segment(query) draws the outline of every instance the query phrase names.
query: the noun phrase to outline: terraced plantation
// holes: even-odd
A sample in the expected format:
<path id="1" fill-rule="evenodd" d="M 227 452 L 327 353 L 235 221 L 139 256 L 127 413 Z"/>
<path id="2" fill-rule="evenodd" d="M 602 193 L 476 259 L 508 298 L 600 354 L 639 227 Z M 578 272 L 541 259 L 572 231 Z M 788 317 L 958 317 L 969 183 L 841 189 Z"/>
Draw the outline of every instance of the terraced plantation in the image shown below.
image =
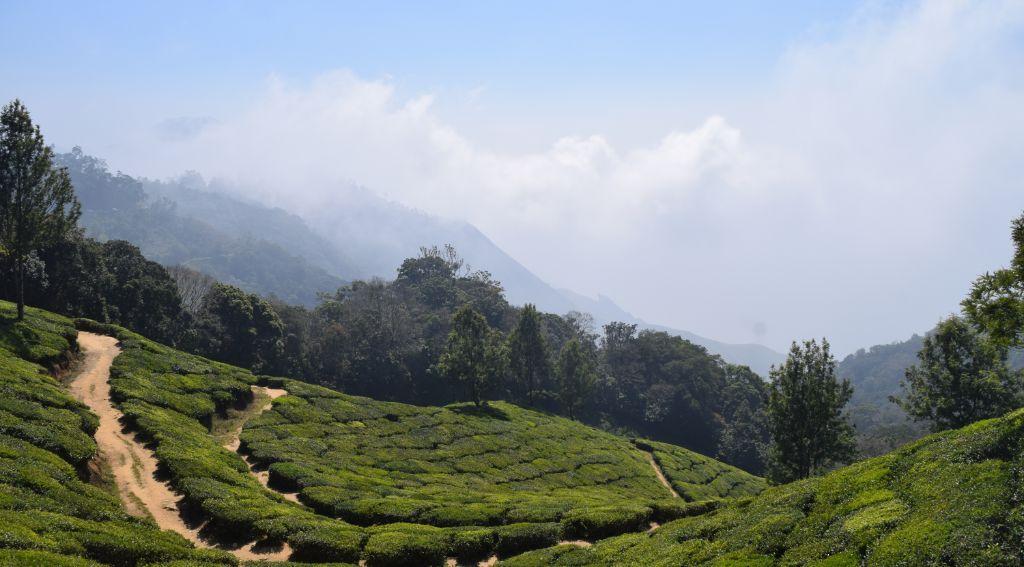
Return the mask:
<path id="1" fill-rule="evenodd" d="M 1021 538 L 1024 533 L 1024 409 L 1004 417 L 980 422 L 962 429 L 933 435 L 890 454 L 845 467 L 825 476 L 767 489 L 758 496 L 726 503 L 712 513 L 676 520 L 651 533 L 637 533 L 605 539 L 586 549 L 566 545 L 527 553 L 502 563 L 509 566 L 574 565 L 741 565 L 891 566 L 938 565 L 1002 566 L 1023 564 Z"/>
<path id="2" fill-rule="evenodd" d="M 450 526 L 561 522 L 565 537 L 585 538 L 645 528 L 651 520 L 669 518 L 683 513 L 686 502 L 756 494 L 765 486 L 762 479 L 678 447 L 657 445 L 674 457 L 670 474 L 682 503 L 659 480 L 648 459 L 648 453 L 627 440 L 565 419 L 498 402 L 479 408 L 471 404 L 457 404 L 441 408 L 379 402 L 297 382 L 277 380 L 291 395 L 277 400 L 272 409 L 247 424 L 241 435 L 242 445 L 256 463 L 269 468 L 271 486 L 299 492 L 300 499 L 320 513 L 362 525 L 403 522 Z"/>
<path id="3" fill-rule="evenodd" d="M 29 308 L 24 322 L 13 322 L 14 306 L 0 302 L 0 480 L 0 565 L 64 566 L 157 564 L 175 561 L 196 561 L 204 564 L 235 563 L 233 556 L 221 551 L 195 549 L 187 540 L 172 532 L 160 531 L 152 521 L 127 515 L 114 493 L 84 481 L 97 450 L 92 435 L 98 424 L 96 417 L 69 395 L 49 371 L 66 368 L 75 345 L 75 329 L 68 320 Z"/>
<path id="4" fill-rule="evenodd" d="M 690 459 L 691 476 L 675 498 L 651 467 L 649 447 L 560 418 L 498 402 L 482 410 L 463 405 L 427 408 L 369 400 L 286 379 L 259 377 L 241 369 L 178 352 L 118 327 L 31 311 L 28 320 L 2 329 L 3 395 L 0 410 L 5 485 L 0 564 L 144 564 L 186 559 L 196 564 L 232 563 L 251 558 L 386 565 L 433 565 L 455 560 L 466 565 L 496 555 L 503 557 L 573 539 L 594 539 L 647 528 L 652 521 L 662 522 L 706 510 L 709 499 L 747 494 L 763 489 L 763 480 L 675 447 Z M 128 515 L 124 503 L 144 517 L 145 506 L 118 495 L 92 438 L 98 419 L 39 364 L 56 367 L 69 361 L 76 346 L 76 328 L 117 338 L 120 351 L 109 369 L 109 398 L 128 430 L 120 436 L 135 439 L 160 463 L 156 475 L 181 498 L 174 504 L 196 545 L 169 531 L 159 531 L 151 518 Z M 252 396 L 268 386 L 289 391 L 260 415 L 269 398 Z M 238 453 L 229 438 L 246 419 Z M 269 466 L 270 491 L 257 478 Z M 84 481 L 90 477 L 108 480 L 104 489 Z M 252 471 L 243 454 L 258 468 Z"/>

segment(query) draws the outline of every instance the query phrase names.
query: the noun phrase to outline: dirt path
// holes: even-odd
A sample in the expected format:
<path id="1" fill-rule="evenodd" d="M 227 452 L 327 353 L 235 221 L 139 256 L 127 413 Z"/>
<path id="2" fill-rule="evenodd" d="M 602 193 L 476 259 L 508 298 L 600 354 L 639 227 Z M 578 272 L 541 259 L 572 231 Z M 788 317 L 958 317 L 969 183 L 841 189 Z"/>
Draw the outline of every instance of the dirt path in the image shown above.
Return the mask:
<path id="1" fill-rule="evenodd" d="M 674 498 L 679 498 L 679 495 L 672 486 L 666 477 L 662 469 L 655 459 L 653 453 L 647 451 L 647 458 L 658 479 L 669 491 Z"/>
<path id="2" fill-rule="evenodd" d="M 78 341 L 85 355 L 80 374 L 70 385 L 71 393 L 99 416 L 99 426 L 94 436 L 101 456 L 109 466 L 123 503 L 132 515 L 152 517 L 161 528 L 171 530 L 204 547 L 210 547 L 198 538 L 199 527 L 191 528 L 183 521 L 178 505 L 180 497 L 173 492 L 167 483 L 156 480 L 157 461 L 151 451 L 147 449 L 131 435 L 124 432 L 120 421 L 122 414 L 110 402 L 109 367 L 120 351 L 114 338 L 80 331 Z"/>
<path id="3" fill-rule="evenodd" d="M 223 447 L 236 453 L 240 446 L 240 434 L 246 422 L 271 408 L 274 400 L 287 394 L 287 390 L 256 386 L 252 386 L 254 403 L 259 403 L 262 399 L 262 406 L 256 411 L 252 411 L 253 407 L 242 410 L 245 417 L 240 420 L 223 442 Z M 301 504 L 297 493 L 282 492 L 269 487 L 269 472 L 265 470 L 256 470 L 248 456 L 244 455 L 242 457 L 249 467 L 250 472 L 265 488 L 278 494 L 290 501 Z"/>
<path id="4" fill-rule="evenodd" d="M 157 480 L 156 475 L 158 462 L 153 453 L 132 435 L 124 431 L 120 421 L 123 415 L 110 402 L 109 370 L 114 358 L 121 352 L 115 338 L 79 331 L 78 342 L 85 355 L 78 375 L 69 386 L 71 393 L 99 416 L 99 424 L 95 436 L 100 458 L 109 466 L 123 504 L 130 514 L 142 517 L 151 517 L 160 528 L 177 532 L 200 548 L 216 548 L 198 535 L 204 525 L 189 526 L 183 519 L 179 506 L 180 496 L 171 489 L 169 483 Z M 257 542 L 239 548 L 227 550 L 243 560 L 286 560 L 292 551 L 286 545 L 282 548 L 265 550 L 258 547 Z"/>

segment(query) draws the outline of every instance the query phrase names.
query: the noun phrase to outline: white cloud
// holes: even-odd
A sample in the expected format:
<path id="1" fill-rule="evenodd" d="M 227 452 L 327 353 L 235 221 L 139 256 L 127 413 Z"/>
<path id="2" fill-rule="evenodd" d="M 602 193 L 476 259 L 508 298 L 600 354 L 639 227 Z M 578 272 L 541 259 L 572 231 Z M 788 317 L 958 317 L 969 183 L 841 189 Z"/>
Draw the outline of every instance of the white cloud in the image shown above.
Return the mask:
<path id="1" fill-rule="evenodd" d="M 691 125 L 667 125 L 663 138 L 643 147 L 619 148 L 599 133 L 558 138 L 544 151 L 514 154 L 491 151 L 485 142 L 469 139 L 442 119 L 430 95 L 400 98 L 389 80 L 366 80 L 344 70 L 325 74 L 306 86 L 275 79 L 239 112 L 206 125 L 196 134 L 127 159 L 140 171 L 168 175 L 185 168 L 240 182 L 274 203 L 302 212 L 330 204 L 337 187 L 357 183 L 422 210 L 472 221 L 511 253 L 557 285 L 611 295 L 645 318 L 728 340 L 764 340 L 779 348 L 791 339 L 826 334 L 843 350 L 924 330 L 953 306 L 972 275 L 1005 253 L 1005 222 L 1024 206 L 1019 148 L 1024 147 L 1021 32 L 1024 27 L 1024 4 L 1017 2 L 968 2 L 938 0 L 899 8 L 865 9 L 829 42 L 795 45 L 779 64 L 778 79 L 769 92 L 750 92 L 746 103 Z M 474 88 L 470 104 L 485 93 Z M 752 336 L 754 326 L 771 332 Z"/>

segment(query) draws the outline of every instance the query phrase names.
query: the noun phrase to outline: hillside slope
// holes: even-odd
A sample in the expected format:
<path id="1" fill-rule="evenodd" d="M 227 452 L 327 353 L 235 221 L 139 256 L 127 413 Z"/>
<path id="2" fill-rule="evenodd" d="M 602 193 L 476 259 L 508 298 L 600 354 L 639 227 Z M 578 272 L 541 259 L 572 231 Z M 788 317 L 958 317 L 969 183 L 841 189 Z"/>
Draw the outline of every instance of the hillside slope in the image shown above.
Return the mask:
<path id="1" fill-rule="evenodd" d="M 10 394 L 0 405 L 0 441 L 8 443 L 10 456 L 36 454 L 58 484 L 23 469 L 31 459 L 10 460 L 3 495 L 5 537 L 0 539 L 0 554 L 12 547 L 54 552 L 109 564 L 131 565 L 167 559 L 189 559 L 231 563 L 255 549 L 286 550 L 292 560 L 365 562 L 369 565 L 437 565 L 452 557 L 467 559 L 510 555 L 569 539 L 606 537 L 707 510 L 718 499 L 757 493 L 765 487 L 762 479 L 678 447 L 660 445 L 655 449 L 565 419 L 500 403 L 481 409 L 459 404 L 443 408 L 425 408 L 358 398 L 300 382 L 256 376 L 244 370 L 176 351 L 120 328 L 31 310 L 31 320 L 0 331 L 0 359 L 29 366 L 3 384 Z M 157 531 L 151 520 L 132 518 L 114 497 L 79 481 L 73 467 L 84 467 L 96 454 L 97 417 L 62 391 L 54 380 L 11 353 L 46 361 L 58 360 L 74 344 L 75 328 L 116 337 L 117 344 L 89 334 L 89 348 L 107 352 L 109 395 L 103 408 L 104 388 L 94 360 L 87 365 L 90 381 L 77 389 L 107 416 L 127 426 L 138 443 L 125 453 L 134 465 L 116 468 L 115 474 L 141 475 L 139 490 L 156 474 L 173 496 L 121 495 L 138 516 L 149 514 L 208 549 L 196 549 L 178 534 Z M 224 430 L 238 431 L 244 422 L 241 444 L 223 440 Z M 48 519 L 50 511 L 97 523 Z M 110 425 L 103 438 L 131 439 Z M 253 400 L 255 392 L 276 392 L 270 409 L 266 397 Z M 658 479 L 662 468 L 681 498 Z M 123 546 L 127 561 L 105 546 Z M 9 315 L 13 307 L 3 302 L 0 311 Z M 651 466 L 649 450 L 663 466 Z M 269 485 L 262 468 L 270 464 Z M 269 391 L 257 384 L 287 389 Z"/>
<path id="2" fill-rule="evenodd" d="M 845 467 L 822 477 L 770 488 L 756 497 L 727 503 L 712 513 L 671 522 L 652 533 L 632 534 L 604 540 L 587 549 L 560 546 L 526 554 L 502 563 L 511 566 L 570 565 L 781 565 L 854 566 L 941 565 L 990 566 L 1020 565 L 1024 559 L 1024 545 L 1021 541 L 1024 519 L 1024 409 L 1003 417 L 979 422 L 962 429 L 932 435 L 892 453 Z"/>
<path id="3" fill-rule="evenodd" d="M 115 492 L 81 481 L 97 453 L 92 436 L 98 425 L 97 417 L 69 396 L 47 370 L 68 362 L 75 346 L 75 330 L 68 320 L 29 308 L 24 322 L 13 322 L 13 305 L 0 302 L 0 480 L 0 565 L 74 566 L 156 564 L 173 561 L 202 561 L 207 565 L 235 562 L 229 554 L 212 550 L 198 550 L 176 533 L 160 531 L 152 521 L 126 514 Z"/>

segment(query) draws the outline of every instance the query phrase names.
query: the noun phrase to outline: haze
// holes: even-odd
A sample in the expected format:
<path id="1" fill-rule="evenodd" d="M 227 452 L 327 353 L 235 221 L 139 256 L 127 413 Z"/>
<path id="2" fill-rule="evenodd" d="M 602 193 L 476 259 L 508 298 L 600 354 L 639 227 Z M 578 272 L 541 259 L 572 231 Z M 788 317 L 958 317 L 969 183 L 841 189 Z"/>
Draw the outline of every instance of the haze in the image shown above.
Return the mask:
<path id="1" fill-rule="evenodd" d="M 1008 224 L 1024 207 L 1024 3 L 947 1 L 912 3 L 718 3 L 712 8 L 663 3 L 372 4 L 237 2 L 152 5 L 0 1 L 0 100 L 23 99 L 58 150 L 78 145 L 128 174 L 162 179 L 190 170 L 239 186 L 252 198 L 302 214 L 340 205 L 338 191 L 356 185 L 432 214 L 470 222 L 551 285 L 591 295 L 605 294 L 642 319 L 730 342 L 759 342 L 781 351 L 794 339 L 827 336 L 841 353 L 926 331 L 956 306 L 974 277 L 1009 258 Z"/>

